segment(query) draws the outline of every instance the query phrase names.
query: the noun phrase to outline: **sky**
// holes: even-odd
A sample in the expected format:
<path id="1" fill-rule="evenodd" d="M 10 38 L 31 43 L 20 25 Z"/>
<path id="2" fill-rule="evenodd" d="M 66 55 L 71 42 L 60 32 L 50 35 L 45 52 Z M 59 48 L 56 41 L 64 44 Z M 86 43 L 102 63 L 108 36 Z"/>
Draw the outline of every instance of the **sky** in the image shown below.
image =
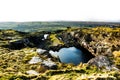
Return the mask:
<path id="1" fill-rule="evenodd" d="M 18 22 L 35 21 L 96 21 L 113 22 L 119 22 L 120 20 L 120 0 L 0 0 L 0 22 Z"/>

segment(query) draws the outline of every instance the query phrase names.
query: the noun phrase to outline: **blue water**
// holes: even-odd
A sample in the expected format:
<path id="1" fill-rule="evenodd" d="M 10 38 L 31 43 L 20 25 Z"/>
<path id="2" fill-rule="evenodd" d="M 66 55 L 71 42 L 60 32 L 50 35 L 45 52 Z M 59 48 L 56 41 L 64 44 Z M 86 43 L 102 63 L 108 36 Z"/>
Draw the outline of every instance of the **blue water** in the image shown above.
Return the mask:
<path id="1" fill-rule="evenodd" d="M 68 48 L 61 48 L 58 53 L 58 55 L 60 59 L 61 62 L 66 63 L 72 63 L 76 65 L 80 63 L 81 62 L 83 62 L 84 64 L 85 60 L 85 56 L 83 52 L 82 54 L 82 51 L 74 47 L 70 47 Z"/>

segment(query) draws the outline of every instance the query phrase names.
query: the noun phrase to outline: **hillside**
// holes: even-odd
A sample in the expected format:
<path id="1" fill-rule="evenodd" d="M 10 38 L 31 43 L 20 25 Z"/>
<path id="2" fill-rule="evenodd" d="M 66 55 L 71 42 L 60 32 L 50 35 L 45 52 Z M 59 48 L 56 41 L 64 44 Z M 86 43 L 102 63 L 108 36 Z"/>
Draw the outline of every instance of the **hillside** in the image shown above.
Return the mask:
<path id="1" fill-rule="evenodd" d="M 72 21 L 74 22 L 70 21 L 57 21 L 59 22 L 55 21 L 57 22 L 0 22 L 0 29 L 11 29 L 20 31 L 25 32 L 34 32 L 38 31 L 36 32 L 45 31 L 53 31 L 58 29 L 62 29 L 62 30 L 67 28 L 65 27 L 91 27 L 102 26 L 115 27 L 119 27 L 120 25 L 120 23 L 118 22 L 115 23 L 111 22 L 78 22 Z"/>
<path id="2" fill-rule="evenodd" d="M 42 32 L 22 32 L 14 30 L 0 30 L 0 80 L 120 80 L 120 28 L 113 28 L 102 26 L 104 27 L 84 28 L 68 28 L 64 30 L 50 31 L 51 32 L 46 31 Z M 86 62 L 79 62 L 78 66 L 73 63 L 65 63 L 60 60 L 60 57 L 55 55 L 61 48 L 66 48 L 73 47 L 73 46 L 82 51 L 86 57 Z M 69 53 L 69 54 L 73 54 L 75 53 L 71 53 L 72 49 Z M 72 56 L 71 57 L 75 60 L 77 59 Z"/>

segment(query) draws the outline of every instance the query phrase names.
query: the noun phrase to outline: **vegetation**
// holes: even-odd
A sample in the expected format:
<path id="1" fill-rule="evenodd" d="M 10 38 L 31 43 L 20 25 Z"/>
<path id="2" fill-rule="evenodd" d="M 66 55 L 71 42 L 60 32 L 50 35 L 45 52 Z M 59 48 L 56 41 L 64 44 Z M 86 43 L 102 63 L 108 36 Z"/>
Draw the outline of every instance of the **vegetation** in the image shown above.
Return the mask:
<path id="1" fill-rule="evenodd" d="M 34 32 L 35 33 L 27 32 L 23 32 L 12 30 L 0 30 L 0 80 L 45 80 L 77 80 L 81 79 L 86 80 L 92 79 L 95 80 L 119 80 L 120 78 L 120 71 L 119 73 L 120 65 L 120 51 L 119 47 L 120 33 L 120 28 L 111 28 L 103 26 L 99 27 L 96 26 L 95 28 L 69 28 L 69 29 L 62 27 L 58 27 L 54 30 L 56 30 L 59 28 L 63 29 L 62 30 L 62 31 L 57 33 L 57 31 L 47 32 Z M 88 44 L 93 48 L 95 56 L 100 55 L 104 55 L 108 56 L 112 60 L 114 64 L 118 69 L 118 71 L 113 69 L 114 70 L 105 70 L 104 68 L 102 69 L 99 68 L 94 65 L 89 66 L 87 63 L 80 63 L 80 64 L 76 66 L 73 64 L 65 64 L 60 62 L 56 59 L 52 58 L 53 60 L 57 65 L 58 66 L 56 70 L 46 69 L 45 71 L 41 72 L 39 72 L 40 68 L 41 62 L 34 64 L 29 64 L 29 62 L 34 56 L 39 57 L 44 60 L 46 60 L 51 57 L 49 53 L 48 54 L 49 48 L 45 48 L 48 50 L 45 54 L 39 54 L 36 52 L 37 46 L 33 47 L 29 46 L 28 45 L 23 48 L 16 50 L 18 49 L 13 49 L 9 48 L 9 44 L 12 42 L 15 42 L 24 39 L 28 38 L 29 39 L 33 39 L 33 42 L 37 40 L 33 38 L 37 38 L 41 43 L 40 43 L 43 49 L 44 47 L 42 46 L 54 46 L 54 48 L 59 47 L 59 45 L 63 45 L 62 46 L 66 45 L 65 41 L 61 39 L 60 40 L 61 34 L 66 41 L 68 40 L 63 36 L 65 36 L 66 37 L 68 33 L 72 33 L 70 32 L 74 32 L 76 33 L 72 36 L 70 36 L 70 41 L 75 35 L 75 39 L 82 39 L 82 36 L 88 43 L 86 44 Z M 95 54 L 95 49 L 94 44 L 95 46 L 96 42 L 98 42 L 98 48 L 99 46 L 100 48 L 102 43 L 104 45 L 102 47 L 104 52 L 107 47 L 108 49 L 110 48 L 112 52 L 112 56 L 109 56 L 104 53 L 99 53 L 99 52 Z M 47 25 L 49 24 L 47 23 L 30 23 L 29 25 L 25 23 L 26 24 L 19 24 L 19 26 L 29 26 L 33 24 L 36 26 L 41 24 L 42 25 Z M 33 70 L 39 73 L 40 74 L 38 75 L 31 75 L 26 72 L 30 70 Z M 45 33 L 50 33 L 49 38 L 43 41 L 41 40 L 43 37 Z M 87 49 L 92 50 L 88 48 L 90 46 L 87 46 Z M 32 40 L 30 40 L 30 43 L 32 43 Z M 52 28 L 50 23 L 49 26 Z M 47 43 L 51 43 L 52 44 L 47 44 Z M 42 28 L 38 29 L 38 31 L 39 30 Z M 49 29 L 45 28 L 48 30 L 50 30 Z M 71 44 L 68 45 L 72 45 L 72 42 Z M 15 24 L 18 25 L 18 23 Z M 16 28 L 14 27 L 13 27 L 14 29 Z M 21 31 L 23 29 L 22 27 Z M 36 29 L 35 31 L 37 30 L 37 27 Z M 79 33 L 79 35 L 76 34 Z M 53 23 L 56 24 L 58 23 Z M 29 30 L 32 31 L 34 30 Z M 66 34 L 62 34 L 63 33 L 64 33 Z M 83 36 L 84 34 L 84 38 Z M 91 40 L 92 38 L 92 42 Z M 100 43 L 100 47 L 99 45 Z"/>
<path id="2" fill-rule="evenodd" d="M 53 44 L 51 45 L 55 46 L 62 45 L 65 44 L 57 38 L 56 35 L 57 34 L 52 34 L 51 33 L 50 38 Z"/>

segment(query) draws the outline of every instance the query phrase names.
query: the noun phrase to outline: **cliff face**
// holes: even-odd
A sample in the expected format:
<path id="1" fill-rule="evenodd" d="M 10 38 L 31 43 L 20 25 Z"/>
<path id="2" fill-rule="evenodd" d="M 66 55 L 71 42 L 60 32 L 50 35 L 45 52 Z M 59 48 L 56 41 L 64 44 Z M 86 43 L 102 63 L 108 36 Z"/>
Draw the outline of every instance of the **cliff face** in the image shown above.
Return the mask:
<path id="1" fill-rule="evenodd" d="M 99 57 L 98 57 L 99 55 L 102 59 L 104 56 L 108 56 L 106 57 L 109 58 L 105 60 L 109 61 L 108 59 L 110 59 L 110 61 L 111 65 L 115 63 L 115 64 L 119 69 L 120 67 L 119 63 L 120 59 L 119 61 L 120 53 L 119 54 L 120 50 L 120 28 L 115 28 L 101 27 L 98 27 L 94 28 L 88 28 L 72 29 L 70 28 L 65 31 L 63 31 L 57 34 L 56 36 L 63 44 L 64 42 L 64 45 L 60 45 L 60 48 L 61 47 L 65 46 L 67 47 L 74 46 L 80 49 L 85 53 L 90 54 L 89 57 L 92 58 L 91 54 L 99 59 L 94 59 L 99 61 L 98 62 L 100 61 Z M 91 62 L 88 63 L 96 63 L 94 62 L 93 61 L 95 60 L 91 60 Z M 59 46 L 57 47 L 58 49 L 59 47 Z M 102 55 L 103 57 L 100 56 Z M 116 57 L 117 55 L 117 59 Z M 101 65 L 103 65 L 102 63 Z M 55 50 L 55 47 L 54 48 Z"/>
<path id="2" fill-rule="evenodd" d="M 1 57 L 0 61 L 2 61 L 0 65 L 2 65 L 0 68 L 2 72 L 7 72 L 7 67 L 9 70 L 8 66 L 12 68 L 9 69 L 14 72 L 16 72 L 15 71 L 24 73 L 25 70 L 32 69 L 37 70 L 37 68 L 40 68 L 38 70 L 42 70 L 41 67 L 39 67 L 39 64 L 31 65 L 26 63 L 34 56 L 39 56 L 41 58 L 46 60 L 46 58 L 52 58 L 52 62 L 53 61 L 60 64 L 56 64 L 58 68 L 57 69 L 59 70 L 67 66 L 68 72 L 65 73 L 71 73 L 72 70 L 69 71 L 69 69 L 76 68 L 74 69 L 78 69 L 72 65 L 70 65 L 59 63 L 59 60 L 51 56 L 48 51 L 50 50 L 57 51 L 61 48 L 64 47 L 71 47 L 73 46 L 82 50 L 83 52 L 83 53 L 87 54 L 88 58 L 92 60 L 88 61 L 88 65 L 95 65 L 100 69 L 104 67 L 109 68 L 108 70 L 113 70 L 111 69 L 119 70 L 120 68 L 120 28 L 115 28 L 101 27 L 98 27 L 94 28 L 69 28 L 65 30 L 60 30 L 52 32 L 44 32 L 26 33 L 20 32 L 12 30 L 1 30 L 0 33 L 0 51 Z M 41 55 L 42 54 L 38 55 L 37 54 L 36 51 L 37 48 L 41 48 L 46 50 L 45 54 Z M 87 70 L 89 70 L 89 68 L 87 66 L 85 69 L 85 72 L 84 71 L 82 72 L 88 74 Z M 16 66 L 19 68 L 18 69 L 14 69 L 14 61 L 15 60 L 16 62 Z M 44 66 L 46 65 L 42 65 L 42 68 L 45 68 L 44 70 L 46 71 L 46 69 Z M 79 71 L 77 73 L 77 70 L 75 74 L 78 75 Z M 81 70 L 79 66 L 82 64 L 78 65 L 79 69 L 80 70 Z M 4 57 L 4 56 L 7 57 L 5 60 Z M 20 68 L 21 65 L 24 68 Z M 91 71 L 93 69 L 91 68 L 90 68 Z M 5 70 L 3 69 L 5 66 Z M 39 72 L 43 72 L 45 71 L 41 71 Z M 55 72 L 53 71 L 53 73 L 57 73 Z M 10 55 L 11 57 L 11 58 L 9 57 Z M 17 65 L 17 64 L 19 65 L 18 67 Z M 60 71 L 63 72 L 65 71 Z"/>
<path id="3" fill-rule="evenodd" d="M 73 30 L 75 29 L 71 30 L 73 29 L 70 30 L 70 29 L 59 34 L 57 35 L 61 37 L 64 44 L 70 46 L 74 45 L 75 46 L 80 46 L 85 48 L 95 56 L 102 55 L 112 56 L 112 52 L 114 51 L 118 51 L 120 46 L 120 29 L 118 28 L 103 28 L 100 27 L 96 28 L 92 28 L 88 29 L 90 28 L 82 29 L 77 29 Z"/>
<path id="4" fill-rule="evenodd" d="M 120 28 L 115 28 L 101 27 L 97 27 L 95 28 L 89 28 L 75 29 L 71 29 L 71 28 L 67 30 L 62 32 L 56 36 L 59 38 L 60 37 L 65 46 L 69 47 L 70 46 L 74 46 L 80 48 L 84 53 L 91 54 L 99 59 L 94 58 L 96 59 L 95 60 L 96 60 L 100 61 L 99 57 L 98 57 L 99 55 L 102 59 L 105 56 L 110 59 L 110 61 L 113 65 L 115 62 L 115 64 L 119 69 L 120 67 L 119 62 L 120 60 L 118 59 L 120 56 L 119 54 L 120 50 Z M 88 62 L 91 63 L 96 63 L 92 61 L 95 61 L 93 60 L 89 60 L 92 62 Z M 102 54 L 103 57 L 101 57 Z M 109 60 L 105 59 L 108 61 L 109 61 Z M 117 59 L 116 57 L 117 55 Z M 102 63 L 101 65 L 103 65 Z"/>

